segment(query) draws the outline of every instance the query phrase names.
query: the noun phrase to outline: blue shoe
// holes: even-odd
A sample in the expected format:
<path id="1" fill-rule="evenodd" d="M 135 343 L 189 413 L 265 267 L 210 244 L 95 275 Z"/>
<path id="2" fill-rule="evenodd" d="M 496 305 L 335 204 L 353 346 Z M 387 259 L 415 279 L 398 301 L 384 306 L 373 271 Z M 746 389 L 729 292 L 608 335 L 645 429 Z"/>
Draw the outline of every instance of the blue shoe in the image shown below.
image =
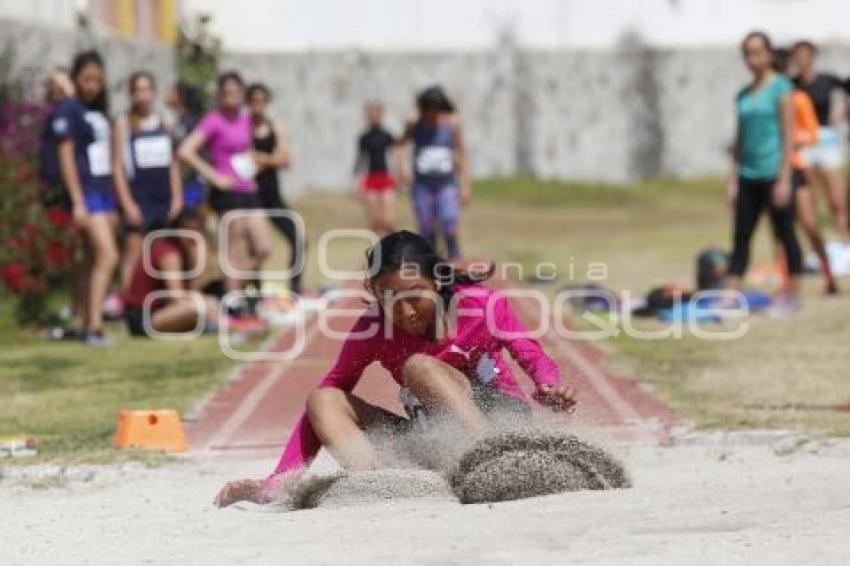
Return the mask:
<path id="1" fill-rule="evenodd" d="M 86 332 L 83 338 L 83 342 L 88 346 L 98 348 L 109 348 L 115 346 L 114 340 L 106 336 L 101 332 Z"/>

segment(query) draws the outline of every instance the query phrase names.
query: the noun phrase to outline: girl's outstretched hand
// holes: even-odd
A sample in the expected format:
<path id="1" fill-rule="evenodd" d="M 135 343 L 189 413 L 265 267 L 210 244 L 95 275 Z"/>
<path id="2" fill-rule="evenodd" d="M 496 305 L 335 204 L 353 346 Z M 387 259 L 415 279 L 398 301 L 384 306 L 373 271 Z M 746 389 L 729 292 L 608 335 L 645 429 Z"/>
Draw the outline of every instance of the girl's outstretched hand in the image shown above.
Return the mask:
<path id="1" fill-rule="evenodd" d="M 216 507 L 223 508 L 238 502 L 245 501 L 261 504 L 271 503 L 273 499 L 270 495 L 265 492 L 263 488 L 263 480 L 244 479 L 235 481 L 229 482 L 219 491 L 214 501 Z"/>
<path id="2" fill-rule="evenodd" d="M 571 388 L 563 386 L 554 386 L 542 385 L 535 395 L 535 399 L 542 404 L 557 412 L 572 412 L 577 402 L 575 398 L 575 391 Z"/>

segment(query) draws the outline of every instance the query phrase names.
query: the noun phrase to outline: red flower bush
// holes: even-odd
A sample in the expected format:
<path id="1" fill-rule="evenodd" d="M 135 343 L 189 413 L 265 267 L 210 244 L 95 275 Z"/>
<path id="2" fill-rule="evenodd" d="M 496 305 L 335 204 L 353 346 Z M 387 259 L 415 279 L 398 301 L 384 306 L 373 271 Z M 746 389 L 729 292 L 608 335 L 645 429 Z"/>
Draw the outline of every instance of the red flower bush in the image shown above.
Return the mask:
<path id="1" fill-rule="evenodd" d="M 18 318 L 23 324 L 45 319 L 46 295 L 67 281 L 66 274 L 73 256 L 73 231 L 71 217 L 66 211 L 56 208 L 46 209 L 42 202 L 44 188 L 38 179 L 37 156 L 39 133 L 45 117 L 45 108 L 29 102 L 17 102 L 7 99 L 0 102 L 0 210 L 0 293 L 10 293 L 18 296 Z"/>

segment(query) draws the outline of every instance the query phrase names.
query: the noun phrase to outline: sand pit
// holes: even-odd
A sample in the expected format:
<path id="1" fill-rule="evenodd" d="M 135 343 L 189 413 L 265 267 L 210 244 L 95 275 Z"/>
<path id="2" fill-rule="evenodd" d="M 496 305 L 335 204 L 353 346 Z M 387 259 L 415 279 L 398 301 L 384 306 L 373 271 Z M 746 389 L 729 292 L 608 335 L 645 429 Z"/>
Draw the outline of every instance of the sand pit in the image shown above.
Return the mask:
<path id="1" fill-rule="evenodd" d="M 353 506 L 384 501 L 418 498 L 455 499 L 443 475 L 431 471 L 411 469 L 382 469 L 373 471 L 356 472 L 331 476 L 310 478 L 298 485 L 285 503 L 285 507 L 291 510 Z"/>
<path id="2" fill-rule="evenodd" d="M 449 478 L 453 490 L 462 503 L 498 502 L 570 491 L 611 489 L 629 487 L 630 481 L 623 466 L 603 450 L 573 436 L 549 432 L 529 430 L 521 432 L 507 432 L 482 440 L 465 453 Z"/>

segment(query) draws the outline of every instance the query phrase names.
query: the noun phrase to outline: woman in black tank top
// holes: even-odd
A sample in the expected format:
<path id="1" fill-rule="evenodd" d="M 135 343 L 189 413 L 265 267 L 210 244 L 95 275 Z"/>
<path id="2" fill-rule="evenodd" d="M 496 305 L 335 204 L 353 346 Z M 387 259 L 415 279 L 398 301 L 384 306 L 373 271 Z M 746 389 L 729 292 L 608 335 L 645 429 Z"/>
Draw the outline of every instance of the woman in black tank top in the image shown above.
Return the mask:
<path id="1" fill-rule="evenodd" d="M 264 84 L 254 83 L 247 88 L 247 99 L 251 114 L 254 129 L 253 136 L 253 145 L 258 171 L 255 178 L 257 185 L 257 194 L 262 208 L 270 212 L 269 217 L 275 228 L 291 247 L 289 267 L 291 274 L 291 291 L 296 294 L 302 294 L 302 277 L 305 265 L 306 251 L 306 238 L 293 217 L 294 212 L 290 210 L 281 193 L 278 175 L 278 169 L 289 167 L 290 157 L 284 132 L 281 124 L 267 117 L 266 110 L 271 99 L 270 91 Z M 280 214 L 280 210 L 291 214 Z"/>

